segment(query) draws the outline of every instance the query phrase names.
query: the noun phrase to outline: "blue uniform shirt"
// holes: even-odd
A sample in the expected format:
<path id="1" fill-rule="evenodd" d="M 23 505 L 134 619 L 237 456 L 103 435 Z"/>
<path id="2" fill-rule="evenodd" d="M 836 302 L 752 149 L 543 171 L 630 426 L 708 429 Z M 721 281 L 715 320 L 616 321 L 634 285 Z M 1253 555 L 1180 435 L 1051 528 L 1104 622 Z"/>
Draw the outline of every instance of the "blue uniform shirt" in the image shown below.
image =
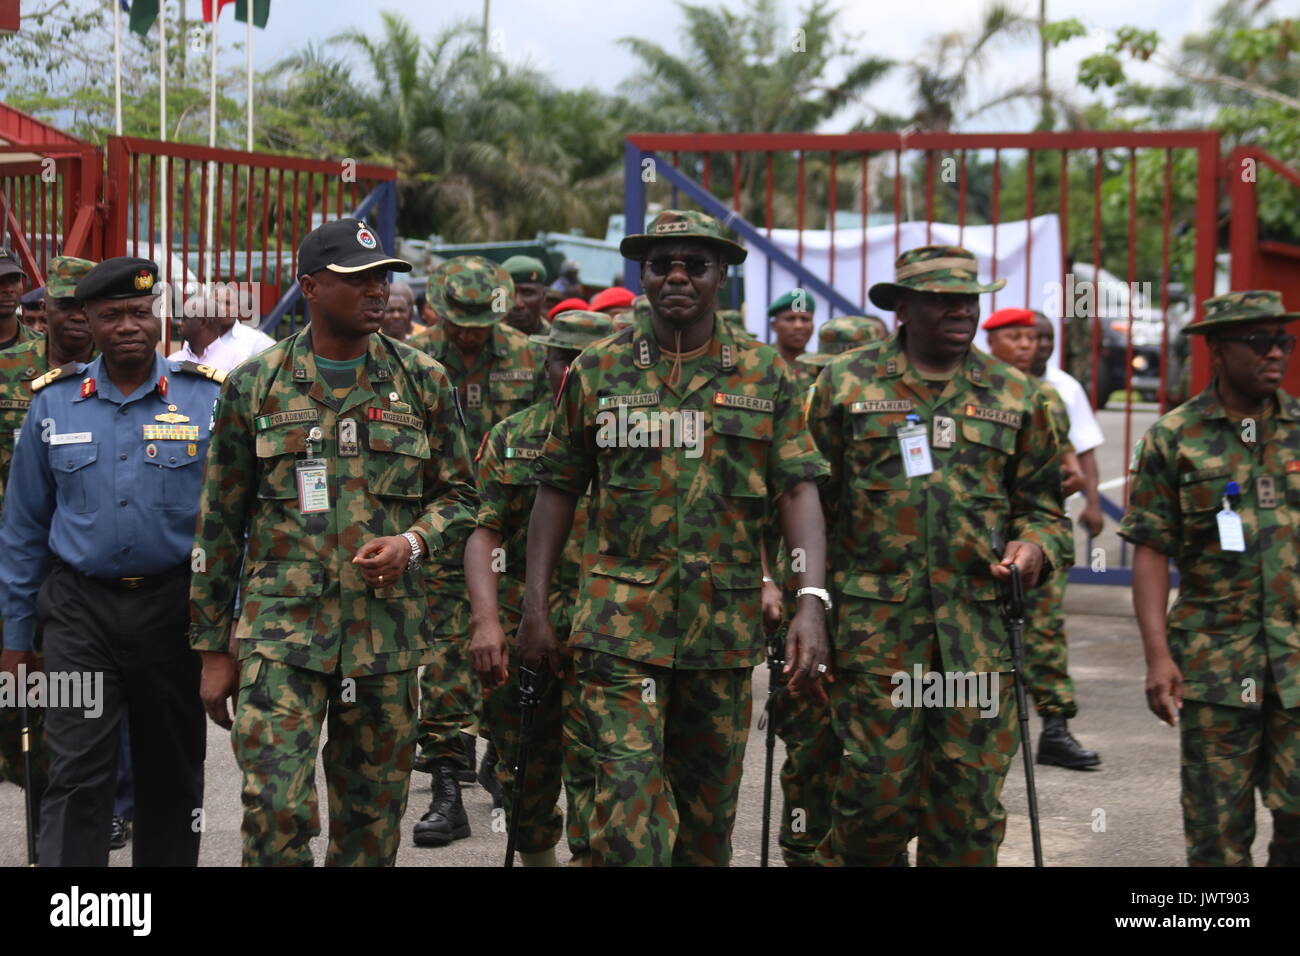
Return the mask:
<path id="1" fill-rule="evenodd" d="M 33 397 L 15 449 L 0 528 L 0 579 L 4 579 L 2 613 L 6 649 L 32 650 L 35 627 L 35 602 L 53 555 L 83 574 L 100 577 L 130 577 L 156 574 L 190 562 L 206 453 L 219 384 L 200 374 L 181 372 L 181 363 L 155 356 L 153 377 L 126 399 L 106 376 L 102 356 L 41 388 Z"/>

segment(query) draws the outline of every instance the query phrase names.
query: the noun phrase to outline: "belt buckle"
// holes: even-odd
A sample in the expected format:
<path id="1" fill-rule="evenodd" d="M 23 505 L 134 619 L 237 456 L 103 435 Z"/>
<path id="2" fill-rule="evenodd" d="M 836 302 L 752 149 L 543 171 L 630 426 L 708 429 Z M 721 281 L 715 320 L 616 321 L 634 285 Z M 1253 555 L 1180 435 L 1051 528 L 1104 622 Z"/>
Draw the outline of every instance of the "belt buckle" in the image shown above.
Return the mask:
<path id="1" fill-rule="evenodd" d="M 145 577 L 124 577 L 119 580 L 123 586 L 128 589 L 137 589 L 142 586 Z"/>

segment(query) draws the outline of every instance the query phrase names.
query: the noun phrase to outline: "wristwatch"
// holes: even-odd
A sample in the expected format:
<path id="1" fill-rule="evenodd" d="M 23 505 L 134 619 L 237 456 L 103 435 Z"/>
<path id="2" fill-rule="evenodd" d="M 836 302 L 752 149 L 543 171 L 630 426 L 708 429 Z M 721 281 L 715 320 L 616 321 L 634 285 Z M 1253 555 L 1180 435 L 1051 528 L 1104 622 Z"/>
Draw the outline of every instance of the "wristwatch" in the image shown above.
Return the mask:
<path id="1" fill-rule="evenodd" d="M 410 543 L 411 553 L 406 569 L 407 572 L 413 572 L 420 568 L 423 551 L 418 536 L 413 533 L 408 531 L 401 534 Z"/>
<path id="2" fill-rule="evenodd" d="M 830 595 L 828 591 L 822 588 L 808 587 L 798 588 L 796 595 L 796 599 L 806 594 L 810 594 L 818 598 L 822 603 L 826 612 L 830 612 L 832 608 L 832 603 Z"/>

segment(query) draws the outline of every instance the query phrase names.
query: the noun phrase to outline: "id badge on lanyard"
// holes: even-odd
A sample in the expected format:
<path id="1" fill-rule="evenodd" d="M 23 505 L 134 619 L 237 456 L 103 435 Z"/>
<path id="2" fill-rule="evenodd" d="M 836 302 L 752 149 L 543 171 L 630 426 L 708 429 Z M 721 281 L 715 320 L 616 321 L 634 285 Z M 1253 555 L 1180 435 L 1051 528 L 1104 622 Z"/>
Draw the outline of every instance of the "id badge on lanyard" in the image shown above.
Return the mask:
<path id="1" fill-rule="evenodd" d="M 918 477 L 930 474 L 933 470 L 927 427 L 921 423 L 919 416 L 912 414 L 907 416 L 908 424 L 897 431 L 906 477 Z"/>
<path id="2" fill-rule="evenodd" d="M 1230 498 L 1242 494 L 1239 482 L 1229 480 L 1222 500 L 1223 508 L 1216 515 L 1220 546 L 1223 551 L 1245 552 L 1244 533 L 1241 516 L 1232 509 Z"/>
<path id="3" fill-rule="evenodd" d="M 319 427 L 311 428 L 307 445 L 307 457 L 295 462 L 299 509 L 304 514 L 322 513 L 330 509 L 328 478 L 328 464 L 325 459 L 312 457 L 313 444 L 322 440 L 323 434 Z"/>

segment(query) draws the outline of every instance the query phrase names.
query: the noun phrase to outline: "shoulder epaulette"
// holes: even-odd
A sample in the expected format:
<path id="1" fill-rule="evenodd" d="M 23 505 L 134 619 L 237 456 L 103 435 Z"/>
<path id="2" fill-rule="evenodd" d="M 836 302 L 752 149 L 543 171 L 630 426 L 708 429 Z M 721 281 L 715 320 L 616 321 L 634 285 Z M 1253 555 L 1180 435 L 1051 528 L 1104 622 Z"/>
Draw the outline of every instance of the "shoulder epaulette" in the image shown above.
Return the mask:
<path id="1" fill-rule="evenodd" d="M 33 392 L 37 391 L 62 377 L 75 375 L 85 367 L 80 363 L 74 362 L 52 369 L 32 380 L 30 385 Z"/>
<path id="2" fill-rule="evenodd" d="M 204 377 L 219 384 L 225 383 L 226 375 L 224 371 L 210 366 L 187 361 L 178 362 L 177 370 L 185 373 Z"/>

